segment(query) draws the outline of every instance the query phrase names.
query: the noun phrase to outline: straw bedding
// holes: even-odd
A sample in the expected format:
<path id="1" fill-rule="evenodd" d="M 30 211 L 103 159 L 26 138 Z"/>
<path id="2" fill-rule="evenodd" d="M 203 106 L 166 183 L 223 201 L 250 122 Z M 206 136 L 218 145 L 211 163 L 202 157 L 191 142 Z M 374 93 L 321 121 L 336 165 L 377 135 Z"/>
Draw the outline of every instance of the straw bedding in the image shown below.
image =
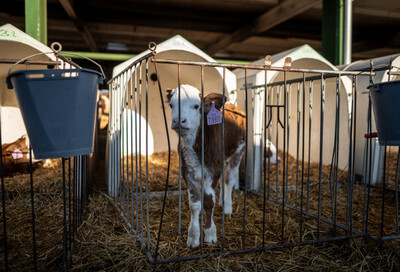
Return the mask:
<path id="1" fill-rule="evenodd" d="M 400 244 L 397 240 L 385 242 L 380 248 L 375 242 L 362 239 L 355 239 L 346 241 L 303 246 L 251 254 L 215 257 L 202 260 L 166 264 L 157 266 L 157 270 L 182 271 L 319 271 L 326 269 L 334 271 L 400 271 Z M 97 191 L 91 196 L 85 219 L 80 227 L 76 245 L 72 253 L 71 271 L 121 271 L 152 270 L 143 249 L 104 193 Z M 39 271 L 58 270 L 62 249 L 62 190 L 60 160 L 51 169 L 40 169 L 35 172 L 35 196 Z M 7 217 L 9 226 L 8 231 L 10 247 L 9 258 L 18 264 L 11 269 L 18 271 L 31 270 L 32 252 L 30 214 L 29 174 L 5 179 L 7 198 Z M 186 247 L 187 227 L 190 219 L 184 181 L 181 185 L 182 195 L 181 229 L 178 229 L 178 196 L 171 192 L 179 189 L 178 177 L 177 154 L 172 152 L 172 161 L 168 194 L 159 250 L 159 259 L 181 256 L 190 256 L 200 254 L 202 249 L 191 250 Z M 244 191 L 234 191 L 233 216 L 224 216 L 224 250 L 234 250 L 243 248 L 243 204 L 246 200 L 245 248 L 259 247 L 263 245 L 263 197 L 250 193 L 245 197 Z M 303 241 L 313 239 L 318 235 L 317 220 L 306 217 L 300 217 L 299 213 L 286 208 L 282 211 L 282 206 L 267 200 L 265 214 L 265 246 L 272 246 L 281 243 L 282 234 L 285 243 L 298 242 L 301 236 Z M 168 154 L 162 153 L 149 156 L 149 186 L 151 191 L 162 191 L 165 187 L 166 159 Z M 145 216 L 149 204 L 149 231 L 151 239 L 150 243 L 153 255 L 158 231 L 163 198 L 155 196 L 147 203 L 143 197 L 143 212 Z M 138 234 L 141 238 L 140 213 L 136 214 L 135 190 L 136 186 L 135 169 L 124 172 L 130 177 L 124 188 L 125 197 L 135 200 L 130 207 L 126 202 L 120 204 L 130 215 L 128 219 L 134 226 L 139 225 Z M 338 222 L 346 222 L 347 192 L 348 188 L 346 171 L 338 171 L 336 215 Z M 371 199 L 368 231 L 374 234 L 380 233 L 382 190 L 370 190 Z M 355 196 L 353 200 L 353 224 L 356 229 L 362 230 L 364 185 L 356 184 L 354 188 Z M 321 214 L 328 218 L 332 217 L 329 180 L 330 166 L 324 166 L 321 190 L 322 200 L 322 209 Z M 295 187 L 287 191 L 287 203 L 301 207 L 301 190 L 298 189 L 296 199 L 296 160 L 290 159 L 288 185 Z M 309 212 L 318 212 L 319 174 L 315 164 L 310 172 L 310 196 L 308 204 Z M 385 197 L 384 234 L 393 234 L 395 222 L 394 195 L 387 193 Z M 214 219 L 217 226 L 218 243 L 214 246 L 204 245 L 203 253 L 219 252 L 222 247 L 222 216 L 220 207 L 216 207 Z M 278 184 L 271 178 L 272 184 L 267 185 L 265 192 L 281 201 L 283 196 L 281 173 L 282 169 L 278 169 Z M 333 236 L 332 228 L 322 222 L 319 234 L 322 239 Z M 142 156 L 142 192 L 145 193 L 145 158 Z M 143 224 L 143 239 L 146 244 L 147 224 Z M 303 209 L 306 209 L 305 193 L 304 189 L 303 194 Z M 0 262 L 5 257 L 0 247 Z M 336 235 L 345 234 L 338 227 Z M 276 176 L 273 166 L 269 175 Z M 183 234 L 178 241 L 178 230 Z M 131 166 L 130 157 L 125 165 Z M 285 214 L 282 228 L 282 212 Z M 390 169 L 388 174 L 394 176 Z"/>
<path id="2" fill-rule="evenodd" d="M 34 181 L 34 198 L 37 256 L 38 271 L 43 271 L 54 270 L 59 264 L 62 252 L 63 208 L 62 175 L 61 160 L 52 160 L 52 163 L 46 168 L 40 168 L 33 173 Z M 7 238 L 9 267 L 11 271 L 29 271 L 33 270 L 33 248 L 31 211 L 30 174 L 21 174 L 4 178 L 5 192 L 5 200 L 7 227 Z M 4 252 L 3 229 L 3 222 L 1 222 L 1 234 L 0 261 L 1 265 L 0 270 L 4 269 Z M 3 220 L 3 214 L 0 219 Z"/>
<path id="3" fill-rule="evenodd" d="M 179 188 L 177 154 L 172 152 L 171 171 L 161 236 L 158 259 L 170 258 L 220 252 L 223 245 L 225 251 L 242 249 L 244 241 L 245 248 L 263 247 L 263 216 L 265 216 L 265 246 L 273 246 L 281 243 L 282 235 L 285 243 L 304 241 L 320 238 L 345 235 L 345 231 L 338 228 L 334 229 L 326 223 L 321 222 L 319 232 L 317 220 L 306 216 L 301 217 L 299 213 L 287 208 L 282 210 L 282 206 L 267 200 L 265 214 L 263 210 L 263 198 L 251 193 L 244 195 L 243 191 L 235 191 L 234 196 L 233 216 L 224 216 L 224 240 L 222 246 L 222 216 L 220 207 L 216 207 L 214 218 L 217 227 L 218 243 L 214 246 L 204 245 L 203 251 L 199 249 L 191 250 L 186 247 L 187 229 L 190 220 L 185 185 L 182 180 L 181 226 L 179 230 L 179 197 L 172 192 Z M 400 269 L 399 241 L 389 241 L 380 247 L 375 243 L 361 238 L 342 242 L 336 242 L 304 246 L 243 255 L 235 255 L 227 257 L 214 257 L 210 259 L 159 265 L 157 269 L 176 271 L 252 271 L 256 270 L 275 271 L 279 270 L 308 271 L 320 271 L 324 269 L 330 269 L 334 271 L 394 271 Z M 88 219 L 81 228 L 79 249 L 73 255 L 74 264 L 72 271 L 108 270 L 125 271 L 140 269 L 152 270 L 142 247 L 122 220 L 119 214 L 107 200 L 108 196 L 98 192 L 92 197 Z M 162 206 L 162 194 L 155 194 L 147 203 L 144 197 L 146 191 L 145 158 L 142 156 L 142 179 L 137 179 L 139 192 L 141 183 L 143 199 L 136 192 L 136 158 L 132 158 L 133 169 L 130 158 L 126 158 L 128 167 L 126 171 L 125 184 L 120 192 L 123 196 L 117 204 L 126 212 L 129 222 L 137 229 L 137 234 L 147 245 L 147 233 L 149 231 L 151 252 L 154 256 Z M 329 177 L 332 171 L 330 166 L 324 166 L 322 170 L 321 187 L 321 215 L 331 220 L 334 211 L 338 223 L 346 223 L 347 199 L 348 186 L 347 181 L 347 171 L 337 170 L 337 181 L 329 183 Z M 166 153 L 149 156 L 149 186 L 151 192 L 165 189 Z M 370 190 L 369 217 L 368 231 L 375 236 L 380 234 L 382 189 Z M 353 227 L 359 230 L 363 230 L 362 220 L 365 215 L 363 212 L 365 185 L 355 183 L 353 203 Z M 296 199 L 296 160 L 289 158 L 289 176 L 286 202 L 301 208 L 301 193 L 299 184 Z M 308 205 L 308 211 L 318 214 L 319 184 L 318 164 L 312 164 L 310 172 L 310 191 Z M 384 235 L 395 234 L 395 218 L 394 195 L 386 193 L 385 198 Z M 273 183 L 266 186 L 266 193 L 282 201 L 282 166 L 278 171 L 278 182 L 271 178 Z M 246 237 L 243 242 L 243 227 L 244 201 L 246 201 L 246 221 L 244 225 Z M 336 192 L 336 209 L 331 209 L 331 193 Z M 307 207 L 305 185 L 303 186 L 303 210 Z M 143 228 L 141 213 L 137 213 L 136 207 L 140 207 L 140 199 L 143 206 Z M 147 204 L 149 208 L 149 229 L 147 229 L 146 218 Z M 276 177 L 276 167 L 272 166 L 270 172 L 271 177 Z M 132 200 L 129 205 L 126 199 Z M 285 216 L 282 223 L 282 212 Z M 307 168 L 303 173 L 307 176 Z M 179 240 L 179 231 L 182 235 Z M 107 222 L 105 227 L 102 222 Z"/>

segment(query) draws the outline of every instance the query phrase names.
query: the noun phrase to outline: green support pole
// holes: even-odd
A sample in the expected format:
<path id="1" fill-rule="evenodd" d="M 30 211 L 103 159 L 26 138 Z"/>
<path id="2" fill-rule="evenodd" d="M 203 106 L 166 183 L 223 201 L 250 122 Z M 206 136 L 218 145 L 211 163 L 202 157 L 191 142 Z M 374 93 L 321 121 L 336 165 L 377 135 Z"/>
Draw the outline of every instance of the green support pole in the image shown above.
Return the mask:
<path id="1" fill-rule="evenodd" d="M 26 33 L 44 44 L 47 44 L 47 0 L 25 0 L 25 31 Z"/>
<path id="2" fill-rule="evenodd" d="M 343 27 L 344 26 L 343 19 L 343 0 L 323 0 L 323 8 L 322 31 L 322 50 L 323 56 L 331 62 L 336 65 L 343 65 L 343 34 L 344 36 Z"/>

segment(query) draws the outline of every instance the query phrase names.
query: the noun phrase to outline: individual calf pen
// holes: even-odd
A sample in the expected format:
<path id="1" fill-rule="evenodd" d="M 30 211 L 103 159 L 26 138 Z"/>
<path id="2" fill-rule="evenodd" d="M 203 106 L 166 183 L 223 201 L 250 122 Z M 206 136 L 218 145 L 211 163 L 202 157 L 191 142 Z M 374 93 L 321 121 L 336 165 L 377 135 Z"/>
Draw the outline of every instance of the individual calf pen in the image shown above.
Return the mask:
<path id="1" fill-rule="evenodd" d="M 354 173 L 354 149 L 357 144 L 356 137 L 357 78 L 371 73 L 328 71 L 290 68 L 290 61 L 283 67 L 260 66 L 239 65 L 158 59 L 150 52 L 109 81 L 111 105 L 108 152 L 108 195 L 129 228 L 142 244 L 151 263 L 155 265 L 220 255 L 231 255 L 349 239 L 356 237 L 365 237 L 380 241 L 399 238 L 398 207 L 398 148 L 387 148 L 382 184 L 373 186 L 368 183 L 358 183 Z M 264 70 L 266 79 L 271 71 L 278 71 L 282 80 L 260 86 L 245 86 L 237 93 L 258 93 L 257 101 L 248 99 L 246 94 L 245 113 L 252 109 L 254 102 L 263 105 L 257 117 L 262 129 L 260 139 L 261 152 L 246 152 L 242 165 L 241 189 L 233 193 L 232 215 L 225 215 L 217 204 L 214 210 L 214 220 L 217 227 L 217 243 L 210 245 L 204 242 L 204 224 L 206 215 L 200 210 L 200 246 L 192 250 L 187 246 L 188 226 L 191 218 L 182 169 L 182 150 L 173 151 L 174 147 L 170 146 L 169 117 L 165 109 L 165 90 L 185 84 L 181 77 L 186 66 L 198 67 L 198 85 L 202 95 L 204 94 L 205 70 L 216 67 L 224 71 L 231 68 Z M 164 65 L 177 72 L 176 86 L 162 86 L 163 73 L 156 73 L 156 82 L 149 81 L 149 65 L 159 66 Z M 162 107 L 164 115 L 156 117 L 164 120 L 166 135 L 152 135 L 149 123 L 153 122 L 149 114 L 154 107 Z M 282 161 L 279 165 L 272 164 L 267 158 L 266 140 L 274 142 Z M 262 182 L 245 173 L 254 173 L 255 169 L 247 169 L 247 163 L 249 156 L 261 156 L 260 164 L 251 166 L 261 171 Z M 170 148 L 161 154 L 150 154 L 148 150 L 153 141 L 167 141 Z M 353 82 L 351 91 L 344 95 L 341 83 L 343 76 L 349 76 Z M 225 95 L 226 88 L 222 76 L 219 90 L 211 90 Z M 204 204 L 204 179 L 199 181 L 202 191 L 202 208 Z M 253 137 L 248 131 L 249 123 L 254 120 L 246 120 L 247 137 Z M 198 158 L 204 167 L 204 155 Z M 371 121 L 371 110 L 365 119 Z M 364 162 L 370 164 L 371 154 Z M 372 139 L 366 139 L 371 149 Z M 222 188 L 220 193 L 223 197 L 226 190 Z M 205 123 L 203 113 L 201 123 Z"/>

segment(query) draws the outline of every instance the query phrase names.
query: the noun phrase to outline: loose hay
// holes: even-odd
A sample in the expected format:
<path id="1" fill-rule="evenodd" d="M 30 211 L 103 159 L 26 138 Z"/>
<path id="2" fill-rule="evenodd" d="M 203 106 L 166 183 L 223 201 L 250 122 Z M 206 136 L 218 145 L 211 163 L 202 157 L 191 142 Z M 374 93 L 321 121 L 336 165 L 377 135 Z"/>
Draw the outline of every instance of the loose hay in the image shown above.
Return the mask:
<path id="1" fill-rule="evenodd" d="M 400 269 L 400 241 L 388 241 L 381 247 L 368 240 L 356 239 L 343 242 L 336 242 L 290 248 L 286 249 L 240 255 L 214 257 L 201 260 L 166 264 L 157 266 L 159 271 L 320 271 L 326 269 L 333 271 L 396 271 Z M 140 245 L 136 238 L 129 231 L 119 214 L 107 200 L 107 196 L 101 193 L 96 193 L 91 198 L 86 219 L 80 230 L 79 241 L 76 249 L 73 253 L 73 263 L 71 271 L 149 271 L 153 269 L 144 253 L 144 249 Z M 161 249 L 165 254 L 176 254 L 177 236 L 171 236 L 168 231 L 162 238 Z M 280 220 L 270 220 L 271 230 L 270 235 L 279 235 Z M 227 235 L 241 235 L 242 229 L 226 227 Z M 186 248 L 182 240 L 181 255 L 198 253 L 198 249 L 193 251 Z M 247 218 L 247 224 L 251 229 L 258 224 L 254 222 L 256 216 Z M 176 221 L 175 214 L 166 213 L 166 221 Z M 226 246 L 241 246 L 231 244 L 233 242 L 226 240 Z M 213 247 L 205 246 L 205 252 L 209 252 Z M 188 213 L 186 209 L 183 216 L 188 217 Z M 232 217 L 230 222 L 239 219 Z M 171 228 L 177 227 L 174 224 Z"/>
<path id="2" fill-rule="evenodd" d="M 181 271 L 252 271 L 256 270 L 275 271 L 281 270 L 286 271 L 320 271 L 324 269 L 335 271 L 387 271 L 400 269 L 399 241 L 387 241 L 380 249 L 375 243 L 362 239 L 336 242 L 296 247 L 293 248 L 241 255 L 215 257 L 201 260 L 160 265 L 160 270 Z M 98 192 L 92 198 L 89 210 L 90 217 L 81 229 L 79 249 L 73 255 L 74 265 L 72 270 L 79 271 L 104 270 L 111 271 L 152 270 L 142 248 L 110 203 L 105 204 L 106 196 Z M 203 251 L 199 249 L 191 250 L 186 246 L 187 230 L 190 218 L 186 193 L 182 192 L 181 230 L 178 229 L 178 197 L 172 193 L 168 194 L 160 242 L 158 259 L 197 255 L 203 253 L 220 252 L 222 247 L 221 235 L 222 227 L 221 207 L 216 206 L 214 219 L 217 226 L 218 243 L 214 246 L 204 245 Z M 265 246 L 273 246 L 282 243 L 282 229 L 285 243 L 299 242 L 301 237 L 303 241 L 317 239 L 317 220 L 303 215 L 302 233 L 300 233 L 300 214 L 288 208 L 284 208 L 285 220 L 282 228 L 282 205 L 267 201 L 265 216 L 266 220 L 265 231 Z M 237 250 L 243 248 L 243 209 L 244 195 L 242 191 L 236 191 L 233 196 L 234 200 L 233 215 L 224 217 L 225 223 L 224 251 Z M 246 234 L 245 248 L 262 247 L 263 198 L 252 194 L 247 194 L 247 201 L 245 230 Z M 139 226 L 138 234 L 146 244 L 147 230 L 146 224 L 141 228 L 140 213 L 136 215 L 135 198 L 141 195 L 135 195 L 135 190 L 130 191 L 130 181 L 124 187 L 124 199 L 134 199 L 133 206 L 122 200 L 118 203 L 124 211 L 128 211 L 128 219 L 134 227 Z M 149 157 L 149 189 L 157 191 L 165 187 L 166 164 L 162 167 L 160 157 L 167 158 L 165 153 Z M 347 171 L 338 170 L 336 188 L 337 192 L 336 203 L 336 221 L 346 223 L 347 193 Z M 374 189 L 370 191 L 369 231 L 375 235 L 380 232 L 382 190 Z M 153 196 L 149 201 L 149 230 L 153 255 L 158 231 L 162 201 L 160 197 Z M 328 218 L 332 218 L 330 180 L 331 166 L 323 166 L 321 192 L 322 198 L 322 215 Z M 354 184 L 353 227 L 362 231 L 364 184 Z M 314 213 L 318 212 L 319 186 L 319 166 L 313 163 L 310 172 L 310 193 L 309 210 Z M 385 221 L 384 235 L 393 234 L 394 218 L 393 195 L 386 194 Z M 344 231 L 336 227 L 335 235 L 331 226 L 321 222 L 319 238 L 327 238 L 337 235 L 345 235 Z M 170 177 L 169 190 L 177 190 L 177 155 L 173 154 L 171 169 L 175 171 Z M 300 194 L 293 189 L 288 192 L 287 203 L 300 206 Z M 293 186 L 297 163 L 293 158 L 289 158 L 289 185 Z M 282 179 L 278 179 L 278 185 L 273 184 L 278 194 L 278 199 L 282 197 Z M 145 193 L 145 174 L 142 169 L 142 193 Z M 146 200 L 142 198 L 144 221 L 146 220 Z M 145 160 L 142 156 L 142 165 L 145 170 Z M 154 180 L 152 176 L 156 176 L 162 180 Z M 283 173 L 278 169 L 278 178 Z M 182 234 L 180 241 L 178 234 L 179 230 Z M 270 194 L 276 192 L 271 188 Z M 275 175 L 273 168 L 270 174 Z M 129 157 L 127 165 L 131 164 Z"/>
<path id="3" fill-rule="evenodd" d="M 333 271 L 400 271 L 400 244 L 398 240 L 388 241 L 381 247 L 368 240 L 356 239 L 343 242 L 336 242 L 304 246 L 243 255 L 223 256 L 194 261 L 165 264 L 157 266 L 159 270 L 180 271 L 319 271 L 326 269 Z M 71 271 L 121 271 L 152 270 L 142 247 L 103 193 L 97 192 L 91 197 L 86 217 L 80 229 L 72 257 Z M 62 188 L 60 163 L 50 170 L 40 169 L 35 173 L 35 197 L 39 271 L 57 270 L 62 252 Z M 10 249 L 10 263 L 17 261 L 18 265 L 11 267 L 12 271 L 31 270 L 32 254 L 30 211 L 29 175 L 23 175 L 6 180 L 7 198 L 7 211 L 16 210 L 7 214 L 8 226 L 12 221 L 18 228 L 8 230 Z M 161 237 L 159 258 L 177 257 L 178 251 L 182 257 L 200 254 L 200 249 L 191 250 L 186 247 L 187 229 L 189 222 L 189 213 L 186 193 L 182 192 L 182 240 L 178 242 L 178 196 L 168 193 L 166 210 Z M 235 191 L 234 196 L 233 216 L 229 217 L 225 216 L 225 230 L 224 250 L 242 249 L 243 244 L 243 207 L 244 195 L 242 191 Z M 253 194 L 248 194 L 247 199 L 246 236 L 245 247 L 249 248 L 262 246 L 262 237 L 263 199 Z M 284 243 L 298 242 L 301 235 L 303 240 L 316 239 L 316 220 L 304 217 L 302 234 L 300 235 L 300 213 L 285 208 Z M 282 227 L 282 207 L 267 200 L 266 212 L 265 245 L 272 246 L 281 243 Z M 165 189 L 166 161 L 166 153 L 149 156 L 149 180 L 151 190 L 160 191 Z M 380 233 L 382 190 L 374 189 L 371 193 L 369 232 Z M 339 171 L 338 182 L 337 214 L 338 222 L 344 222 L 347 199 L 347 171 Z M 151 248 L 155 248 L 155 239 L 158 233 L 161 205 L 161 198 L 156 196 L 149 200 Z M 354 189 L 354 227 L 361 230 L 364 185 L 358 183 Z M 393 233 L 395 214 L 393 194 L 385 194 L 385 234 Z M 330 214 L 330 194 L 327 182 L 330 170 L 330 166 L 323 166 L 322 214 L 329 218 Z M 309 206 L 314 213 L 318 208 L 319 177 L 315 169 L 310 172 L 310 187 L 312 191 Z M 221 235 L 222 217 L 221 208 L 217 206 L 215 210 L 215 219 L 217 227 L 218 243 L 215 247 L 204 244 L 203 253 L 219 252 L 222 246 Z M 170 183 L 168 189 L 175 192 L 178 188 L 177 154 L 172 152 Z M 320 231 L 321 238 L 332 236 L 332 228 L 322 222 Z M 296 162 L 290 159 L 290 185 L 296 185 L 292 178 L 296 176 Z M 296 203 L 295 190 L 290 190 L 287 195 L 292 204 Z M 145 174 L 143 170 L 142 175 L 142 188 L 145 193 Z M 136 212 L 129 220 L 136 225 Z M 145 243 L 147 230 L 145 224 L 143 230 Z M 0 247 L 0 260 L 5 257 Z M 142 204 L 146 213 L 146 201 Z M 145 168 L 145 161 L 142 156 L 142 164 Z M 283 194 L 278 187 L 279 197 Z M 186 187 L 182 181 L 182 191 Z M 276 193 L 271 187 L 270 193 Z"/>
<path id="4" fill-rule="evenodd" d="M 62 171 L 61 164 L 61 160 L 52 160 L 52 164 L 45 168 L 40 168 L 33 173 L 34 179 L 33 185 L 34 191 L 35 225 L 36 231 L 37 260 L 38 270 L 43 271 L 53 270 L 59 265 L 62 254 L 63 210 Z M 5 187 L 7 231 L 7 240 L 9 267 L 11 271 L 26 271 L 33 270 L 33 246 L 32 233 L 30 181 L 30 174 L 22 174 L 4 178 Z M 0 260 L 1 265 L 0 269 L 4 269 L 4 251 L 3 228 L 3 222 L 1 222 L 1 233 Z M 3 214 L 1 218 L 3 221 Z"/>

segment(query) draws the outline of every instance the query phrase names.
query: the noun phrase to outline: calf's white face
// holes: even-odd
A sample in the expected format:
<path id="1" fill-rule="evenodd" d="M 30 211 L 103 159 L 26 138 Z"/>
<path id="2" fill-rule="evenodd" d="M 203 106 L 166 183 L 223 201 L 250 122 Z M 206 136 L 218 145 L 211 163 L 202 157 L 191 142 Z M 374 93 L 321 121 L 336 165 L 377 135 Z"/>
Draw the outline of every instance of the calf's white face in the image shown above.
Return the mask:
<path id="1" fill-rule="evenodd" d="M 196 88 L 192 86 L 188 85 L 180 85 L 180 120 L 179 117 L 179 94 L 178 88 L 176 88 L 166 95 L 169 100 L 169 105 L 171 109 L 171 128 L 176 131 L 179 132 L 179 123 L 181 126 L 181 135 L 184 136 L 190 134 L 196 136 L 197 130 L 200 124 L 201 120 L 201 106 L 200 91 Z"/>

